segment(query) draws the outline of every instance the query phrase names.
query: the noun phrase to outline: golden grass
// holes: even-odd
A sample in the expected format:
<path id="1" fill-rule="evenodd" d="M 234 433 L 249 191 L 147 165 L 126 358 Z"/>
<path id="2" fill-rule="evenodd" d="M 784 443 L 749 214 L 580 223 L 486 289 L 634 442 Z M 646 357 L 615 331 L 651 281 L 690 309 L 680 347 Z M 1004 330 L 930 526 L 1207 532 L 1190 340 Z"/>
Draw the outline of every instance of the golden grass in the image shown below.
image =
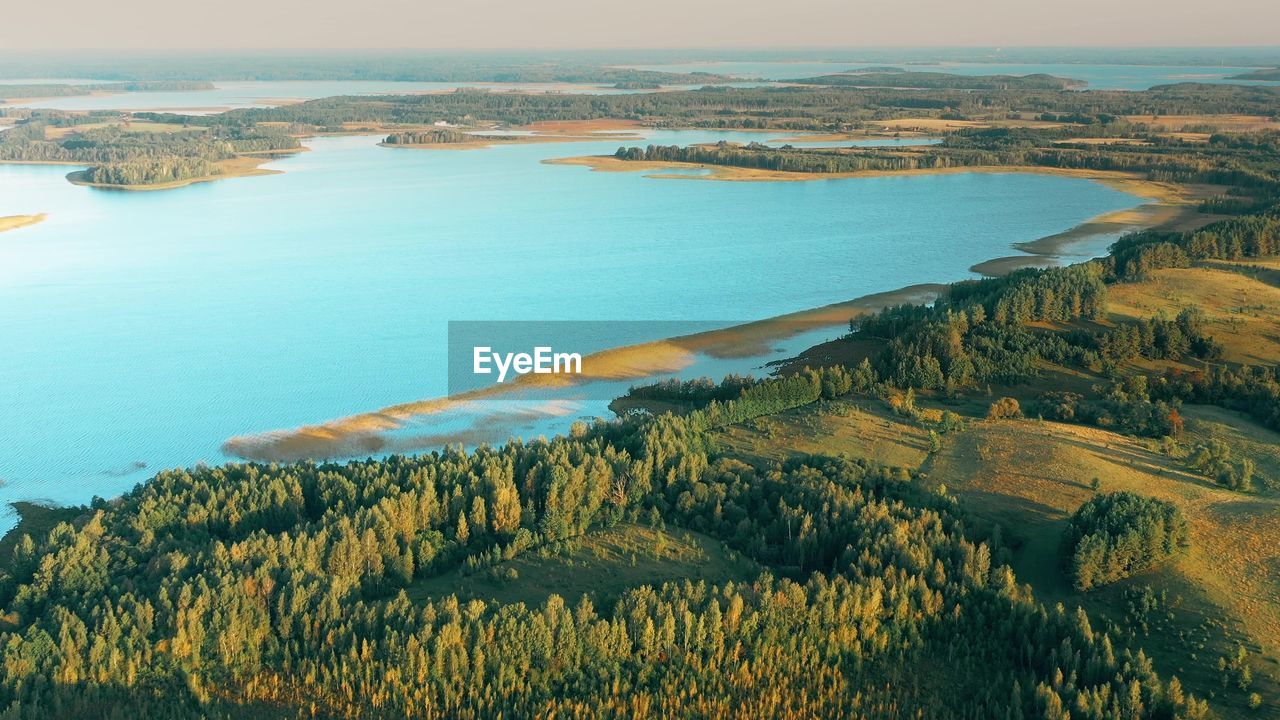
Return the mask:
<path id="1" fill-rule="evenodd" d="M 1175 637 L 1158 637 L 1142 644 L 1162 648 L 1158 670 L 1194 678 L 1201 696 L 1216 683 L 1216 659 L 1241 641 L 1273 668 L 1280 656 L 1280 499 L 1270 494 L 1244 494 L 1230 491 L 1186 470 L 1181 462 L 1150 451 L 1145 441 L 1095 428 L 1027 420 L 976 423 L 966 432 L 950 439 L 925 467 L 929 483 L 942 484 L 978 517 L 1000 525 L 1019 546 L 1012 562 L 1020 580 L 1030 583 L 1047 602 L 1082 603 L 1119 621 L 1123 610 L 1117 591 L 1077 594 L 1068 584 L 1060 568 L 1059 542 L 1068 516 L 1091 496 L 1090 481 L 1099 477 L 1104 492 L 1125 490 L 1174 502 L 1182 508 L 1189 521 L 1192 545 L 1185 557 L 1170 565 L 1144 574 L 1127 584 L 1150 584 L 1189 599 L 1175 614 L 1178 628 L 1218 626 L 1204 652 L 1194 653 Z M 1217 418 L 1260 444 L 1280 444 L 1280 437 L 1233 414 L 1220 412 Z M 1195 409 L 1190 410 L 1189 436 L 1207 432 Z M 1275 677 L 1259 677 L 1255 684 L 1266 693 L 1275 691 Z"/>
<path id="2" fill-rule="evenodd" d="M 877 139 L 904 139 L 927 136 L 923 132 L 903 131 L 890 133 L 869 131 L 828 133 L 770 138 L 770 142 L 785 143 L 799 143 L 822 142 L 838 143 Z M 770 134 L 776 135 L 780 131 L 766 131 Z"/>
<path id="3" fill-rule="evenodd" d="M 959 120 L 947 120 L 935 118 L 898 118 L 900 119 L 880 120 L 873 121 L 880 128 L 887 131 L 910 130 L 929 132 L 944 131 L 989 126 L 989 123 L 979 121 Z"/>
<path id="4" fill-rule="evenodd" d="M 1280 121 L 1267 116 L 1235 114 L 1189 114 L 1187 115 L 1163 115 L 1159 116 L 1141 115 L 1127 116 L 1127 120 L 1134 123 L 1140 123 L 1160 129 L 1176 132 L 1183 132 L 1185 128 L 1193 128 L 1197 126 L 1213 126 L 1219 130 L 1231 132 L 1250 132 L 1254 131 L 1280 129 Z"/>
<path id="5" fill-rule="evenodd" d="M 540 121 L 523 126 L 517 129 L 528 130 L 541 135 L 569 135 L 574 136 L 604 132 L 630 131 L 646 128 L 644 124 L 638 121 L 619 119 L 603 119 L 548 121 Z"/>
<path id="6" fill-rule="evenodd" d="M 1201 267 L 1155 270 L 1145 282 L 1116 284 L 1110 288 L 1110 314 L 1113 320 L 1147 318 L 1162 310 L 1171 317 L 1185 308 L 1200 308 L 1210 322 L 1210 334 L 1224 345 L 1224 360 L 1235 363 L 1280 363 L 1280 287 L 1275 283 L 1277 262 L 1273 259 L 1259 262 L 1209 263 Z"/>
<path id="7" fill-rule="evenodd" d="M 92 130 L 113 127 L 118 128 L 124 132 L 137 133 L 172 133 L 197 131 L 201 128 L 192 128 L 176 123 L 164 123 L 134 120 L 126 122 L 122 120 L 104 122 L 88 123 L 62 127 L 45 126 L 45 139 L 50 140 L 57 140 Z"/>
<path id="8" fill-rule="evenodd" d="M 36 224 L 43 221 L 47 218 L 47 214 L 43 213 L 38 214 L 5 216 L 0 218 L 0 232 L 12 230 Z"/>
<path id="9" fill-rule="evenodd" d="M 719 430 L 713 435 L 719 448 L 732 456 L 754 465 L 765 466 L 797 454 L 845 455 L 855 459 L 862 459 L 893 467 L 917 468 L 926 460 L 928 447 L 928 432 L 924 428 L 889 411 L 877 401 L 857 402 L 850 399 L 841 399 L 826 403 L 798 408 Z"/>
<path id="10" fill-rule="evenodd" d="M 1112 145 L 1138 145 L 1143 146 L 1152 144 L 1146 140 L 1117 137 L 1080 137 L 1052 141 L 1055 144 L 1077 144 L 1101 146 Z"/>
<path id="11" fill-rule="evenodd" d="M 757 576 L 760 567 L 706 535 L 681 529 L 665 531 L 628 523 L 612 528 L 598 529 L 554 547 L 532 549 L 491 569 L 468 574 L 456 570 L 416 582 L 407 591 L 411 600 L 422 601 L 456 595 L 462 600 L 496 600 L 503 603 L 523 602 L 531 606 L 540 605 L 554 593 L 571 605 L 585 594 L 596 604 L 608 606 L 625 591 L 644 585 L 656 586 L 665 582 L 704 581 L 710 584 L 749 580 Z"/>

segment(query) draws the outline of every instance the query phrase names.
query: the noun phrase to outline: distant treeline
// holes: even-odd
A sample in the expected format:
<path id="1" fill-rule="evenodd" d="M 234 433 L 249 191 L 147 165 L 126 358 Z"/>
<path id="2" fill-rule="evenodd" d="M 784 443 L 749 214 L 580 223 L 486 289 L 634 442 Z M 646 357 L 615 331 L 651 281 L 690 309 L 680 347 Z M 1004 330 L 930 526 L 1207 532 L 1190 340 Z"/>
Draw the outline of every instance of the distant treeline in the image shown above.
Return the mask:
<path id="1" fill-rule="evenodd" d="M 1002 119 L 1015 112 L 1036 115 L 1047 112 L 1083 118 L 1221 113 L 1272 115 L 1280 104 L 1280 89 L 1257 86 L 1186 84 L 1163 86 L 1146 91 L 1073 91 L 1022 89 L 992 90 L 934 89 L 925 94 L 914 89 L 801 86 L 748 88 L 712 87 L 685 91 L 599 95 L 556 93 L 504 93 L 466 88 L 447 93 L 327 98 L 275 108 L 246 108 L 191 120 L 210 125 L 242 125 L 261 121 L 294 122 L 321 128 L 339 128 L 345 123 L 394 123 L 425 126 L 442 121 L 457 125 L 482 121 L 521 125 L 538 121 L 613 118 L 681 126 L 835 130 L 858 128 L 886 119 L 919 116 L 964 119 Z M 169 121 L 179 116 L 151 114 L 154 118 Z"/>
<path id="2" fill-rule="evenodd" d="M 1086 86 L 1086 82 L 1044 74 L 1032 74 L 1024 76 L 1004 75 L 966 75 L 937 72 L 902 71 L 892 72 L 876 72 L 861 71 L 814 77 L 792 81 L 810 85 L 822 85 L 932 89 L 1000 90 L 1017 89 L 1062 90 Z"/>
<path id="3" fill-rule="evenodd" d="M 476 140 L 478 137 L 459 130 L 448 128 L 438 128 L 426 130 L 397 132 L 389 135 L 383 140 L 384 144 L 399 145 L 441 144 L 460 143 Z"/>
<path id="4" fill-rule="evenodd" d="M 216 87 L 208 81 L 152 80 L 125 82 L 75 85 L 60 83 L 36 84 L 0 84 L 0 99 L 16 100 L 21 99 L 78 96 L 101 93 L 138 92 L 170 92 L 211 90 Z"/>
<path id="5" fill-rule="evenodd" d="M 1225 139 L 1207 143 L 1164 142 L 1159 144 L 1094 146 L 1057 144 L 1063 132 L 1000 128 L 963 131 L 948 135 L 942 144 L 913 150 L 849 149 L 776 148 L 757 143 L 742 145 L 722 142 L 715 145 L 620 147 L 614 154 L 620 160 L 694 163 L 798 173 L 843 173 L 867 171 L 903 171 L 985 166 L 1030 166 L 1140 173 L 1155 181 L 1230 185 L 1245 194 L 1270 198 L 1280 194 L 1280 134 L 1270 134 L 1255 141 L 1232 142 Z M 1239 206 L 1245 210 L 1254 206 L 1250 203 Z"/>
<path id="6" fill-rule="evenodd" d="M 869 151 L 850 153 L 788 148 L 774 148 L 756 143 L 743 146 L 724 142 L 713 145 L 672 146 L 620 147 L 614 154 L 620 160 L 635 161 L 696 163 L 776 171 L 806 173 L 845 173 L 867 171 L 897 171 L 953 167 L 952 159 L 941 153 L 907 153 L 883 151 Z M 970 164 L 983 164 L 982 159 L 974 157 Z"/>
<path id="7" fill-rule="evenodd" d="M 383 139 L 383 143 L 389 145 L 415 145 L 448 144 L 475 142 L 493 143 L 514 140 L 512 135 L 489 135 L 478 133 L 472 133 L 450 128 L 435 128 L 426 130 L 394 132 Z"/>
<path id="8" fill-rule="evenodd" d="M 1261 69 L 1235 75 L 1229 79 L 1260 81 L 1280 81 L 1280 68 L 1274 68 L 1270 69 Z"/>
<path id="9" fill-rule="evenodd" d="M 169 58 L 153 56 L 125 57 L 116 52 L 100 58 L 84 57 L 78 59 L 67 54 L 55 58 L 7 57 L 4 70 L 7 77 L 89 77 L 100 80 L 151 81 L 257 80 L 368 81 L 543 83 L 557 82 L 614 84 L 619 82 L 686 83 L 713 83 L 733 80 L 713 73 L 671 73 L 615 67 L 616 63 L 566 59 L 560 55 L 541 55 L 526 53 L 323 53 L 208 55 L 196 56 L 188 53 Z"/>

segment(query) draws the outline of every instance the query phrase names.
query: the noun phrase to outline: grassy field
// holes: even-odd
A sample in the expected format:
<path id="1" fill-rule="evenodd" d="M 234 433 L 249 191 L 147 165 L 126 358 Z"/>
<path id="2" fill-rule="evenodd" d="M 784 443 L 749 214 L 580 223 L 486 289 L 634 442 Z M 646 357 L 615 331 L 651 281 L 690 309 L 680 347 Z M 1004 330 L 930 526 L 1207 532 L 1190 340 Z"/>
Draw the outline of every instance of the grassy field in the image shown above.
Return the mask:
<path id="1" fill-rule="evenodd" d="M 759 567 L 707 536 L 681 529 L 665 530 L 630 524 L 593 531 L 580 538 L 534 549 L 494 567 L 468 574 L 458 570 L 415 582 L 408 592 L 411 599 L 420 600 L 456 595 L 463 600 L 478 599 L 539 605 L 553 593 L 574 604 L 582 595 L 590 596 L 597 607 L 607 607 L 625 591 L 635 587 L 687 580 L 720 583 L 753 579 L 758 573 Z"/>
<path id="2" fill-rule="evenodd" d="M 111 127 L 120 128 L 123 132 L 140 133 L 172 133 L 193 130 L 183 125 L 174 123 L 164 123 L 135 120 L 126 121 L 121 120 L 80 124 L 62 127 L 45 127 L 45 138 L 49 140 L 56 140 L 87 131 Z"/>
<path id="3" fill-rule="evenodd" d="M 927 456 L 928 430 L 891 412 L 883 403 L 871 400 L 861 402 L 839 399 L 816 405 L 807 406 L 726 428 L 717 433 L 716 438 L 722 451 L 757 466 L 782 461 L 794 454 L 846 455 L 853 458 L 871 460 L 883 465 L 911 468 L 919 467 Z"/>
<path id="4" fill-rule="evenodd" d="M 1124 625 L 1123 588 L 1146 585 L 1177 599 L 1168 624 L 1141 642 L 1153 652 L 1161 670 L 1179 675 L 1189 687 L 1204 695 L 1216 688 L 1218 705 L 1245 707 L 1243 693 L 1222 691 L 1216 661 L 1240 643 L 1256 656 L 1254 689 L 1275 702 L 1280 664 L 1280 499 L 1270 492 L 1236 493 L 1188 470 L 1182 461 L 1154 451 L 1153 443 L 1095 428 L 1027 420 L 976 423 L 966 432 L 956 436 L 924 466 L 930 483 L 945 484 L 975 516 L 1001 525 L 1016 550 L 1012 563 L 1020 579 L 1031 584 L 1044 601 L 1077 604 Z M 1171 501 L 1181 506 L 1190 523 L 1192 544 L 1186 556 L 1173 564 L 1138 576 L 1098 593 L 1082 594 L 1071 589 L 1060 567 L 1059 542 L 1069 514 L 1091 496 L 1094 477 L 1104 492 L 1125 490 Z M 1224 411 L 1199 412 L 1193 408 L 1187 443 L 1225 434 L 1247 437 L 1252 447 L 1270 446 L 1268 465 L 1273 466 L 1280 436 Z"/>
<path id="5" fill-rule="evenodd" d="M 1272 363 L 1280 361 L 1280 262 L 1274 260 L 1206 263 L 1198 267 L 1155 271 L 1146 282 L 1113 285 L 1109 294 L 1112 320 L 1122 320 L 1149 317 L 1160 311 L 1174 315 L 1183 308 L 1196 307 L 1204 311 L 1210 322 L 1209 333 L 1225 346 L 1224 360 L 1236 363 Z"/>
<path id="6" fill-rule="evenodd" d="M 1027 419 L 994 421 L 969 418 L 967 429 L 941 436 L 941 449 L 929 454 L 928 424 L 900 417 L 882 402 L 841 400 L 802 408 L 722 430 L 717 436 L 722 451 L 759 466 L 780 461 L 793 454 L 822 453 L 872 459 L 885 464 L 918 469 L 925 483 L 954 495 L 981 526 L 1000 525 L 1017 576 L 1049 604 L 1084 605 L 1099 622 L 1111 622 L 1120 634 L 1151 652 L 1159 671 L 1177 676 L 1200 697 L 1213 697 L 1213 705 L 1229 717 L 1264 717 L 1280 710 L 1280 523 L 1280 495 L 1266 485 L 1251 493 L 1234 492 L 1189 470 L 1184 460 L 1162 453 L 1155 442 L 1090 427 Z M 1176 502 L 1191 521 L 1192 546 L 1185 556 L 1171 564 L 1087 594 L 1074 591 L 1061 568 L 1060 541 L 1068 516 L 1092 495 L 1094 477 L 1103 492 L 1127 490 Z M 1190 407 L 1183 446 L 1219 437 L 1257 461 L 1259 473 L 1273 477 L 1280 466 L 1280 436 L 1237 414 L 1214 408 Z M 1246 707 L 1247 694 L 1234 687 L 1223 689 L 1218 658 L 1233 655 L 1238 644 L 1248 651 L 1254 679 L 1250 692 L 1258 691 L 1269 704 L 1255 712 Z M 1140 633 L 1128 611 L 1128 594 L 1147 585 L 1167 598 Z"/>
<path id="7" fill-rule="evenodd" d="M 883 400 L 859 396 L 816 404 L 720 430 L 716 436 L 721 451 L 756 465 L 776 464 L 791 455 L 817 453 L 848 456 L 916 470 L 925 484 L 956 497 L 980 528 L 999 525 L 1015 572 L 1046 604 L 1083 605 L 1098 623 L 1111 627 L 1121 638 L 1147 650 L 1160 673 L 1178 676 L 1187 690 L 1208 699 L 1222 717 L 1280 717 L 1280 435 L 1237 412 L 1206 406 L 1184 406 L 1185 431 L 1174 446 L 1093 427 L 1025 419 L 993 421 L 984 418 L 993 397 L 1014 396 L 1025 405 L 1048 389 L 1069 390 L 1089 395 L 1105 378 L 1083 369 L 1044 365 L 1038 381 L 947 398 L 921 393 L 916 414 L 899 412 L 900 396 Z M 1203 263 L 1193 268 L 1159 270 L 1143 282 L 1112 285 L 1106 326 L 1163 313 L 1170 317 L 1191 306 L 1205 311 L 1211 334 L 1224 345 L 1224 361 L 1236 365 L 1280 362 L 1280 259 Z M 1188 519 L 1192 545 L 1175 561 L 1088 593 L 1075 591 L 1062 569 L 1061 538 L 1069 516 L 1095 492 L 1129 491 L 1177 503 Z M 1252 490 L 1233 491 L 1192 470 L 1188 456 L 1196 446 L 1215 440 L 1227 442 L 1236 458 L 1250 458 L 1257 466 Z M 1247 692 L 1224 680 L 1219 661 L 1233 656 L 1243 647 L 1254 679 Z M 930 438 L 942 408 L 965 418 L 965 428 Z M 1157 600 L 1155 609 L 1139 613 L 1133 600 L 1148 589 Z M 1158 374 L 1167 365 L 1140 360 L 1128 369 Z M 1248 708 L 1250 692 L 1262 695 L 1261 708 Z M 1041 324 L 1043 331 L 1070 329 Z"/>

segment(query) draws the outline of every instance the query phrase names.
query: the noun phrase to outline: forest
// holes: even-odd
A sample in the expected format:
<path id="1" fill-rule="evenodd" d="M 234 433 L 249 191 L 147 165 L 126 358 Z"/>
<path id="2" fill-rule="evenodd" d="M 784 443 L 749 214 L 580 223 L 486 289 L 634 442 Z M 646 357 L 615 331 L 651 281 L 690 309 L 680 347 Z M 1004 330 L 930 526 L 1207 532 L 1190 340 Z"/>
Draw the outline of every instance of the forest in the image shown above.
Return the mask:
<path id="1" fill-rule="evenodd" d="M 1094 629 L 1085 614 L 1041 606 L 1000 563 L 990 538 L 973 537 L 955 500 L 921 491 L 909 475 L 837 458 L 801 458 L 767 472 L 708 453 L 697 421 L 665 416 L 592 427 L 573 438 L 344 464 L 238 465 L 165 472 L 120 499 L 96 502 L 77 523 L 59 525 L 41 540 L 20 540 L 2 586 L 9 626 L 0 636 L 4 673 L 0 688 L 10 717 L 76 716 L 125 717 L 345 717 L 650 716 L 892 717 L 1207 717 L 1207 706 L 1153 671 L 1149 660 Z M 628 591 L 610 608 L 552 595 L 540 608 L 440 598 L 415 606 L 402 591 L 416 581 L 471 559 L 475 567 L 626 519 L 683 526 L 709 534 L 770 568 L 751 583 L 714 586 L 688 582 Z M 732 414 L 738 417 L 817 397 L 822 386 L 812 377 L 764 382 L 775 387 Z M 946 689 L 921 681 L 913 667 L 929 658 L 946 658 Z"/>
<path id="2" fill-rule="evenodd" d="M 212 129 L 198 126 L 173 132 L 158 132 L 134 129 L 118 125 L 90 128 L 50 138 L 49 129 L 60 127 L 59 122 L 33 118 L 0 134 L 0 161 L 81 163 L 92 166 L 76 175 L 80 181 L 103 185 L 142 186 L 163 184 L 188 179 L 214 176 L 221 173 L 218 162 L 236 157 L 240 154 L 297 150 L 302 146 L 297 138 L 279 129 L 258 127 Z"/>
<path id="3" fill-rule="evenodd" d="M 210 90 L 214 89 L 213 83 L 206 81 L 180 80 L 148 80 L 139 81 L 81 84 L 52 83 L 48 84 L 0 84 L 0 100 L 14 100 L 87 95 L 98 93 L 137 92 L 168 92 Z"/>
<path id="4" fill-rule="evenodd" d="M 956 119 L 1006 118 L 1012 113 L 1054 113 L 1080 117 L 1099 123 L 1106 118 L 1221 113 L 1275 116 L 1280 88 L 1186 83 L 1156 87 L 1146 91 L 1070 91 L 1022 89 L 993 90 L 939 89 L 923 93 L 915 89 L 802 86 L 745 88 L 720 86 L 665 92 L 601 95 L 514 93 L 465 88 L 446 93 L 325 98 L 273 108 L 248 108 L 195 118 L 157 113 L 137 113 L 138 117 L 168 122 L 185 121 L 210 125 L 243 125 L 262 122 L 298 123 L 318 128 L 338 128 L 344 123 L 431 125 L 439 121 L 464 125 L 478 120 L 515 125 L 554 120 L 631 119 L 659 126 L 817 130 L 856 129 L 883 119 L 943 115 Z"/>
<path id="5" fill-rule="evenodd" d="M 722 142 L 715 145 L 620 147 L 613 156 L 622 161 L 690 163 L 798 173 L 851 173 L 871 171 L 903 171 L 969 167 L 1018 166 L 1115 171 L 1141 174 L 1152 181 L 1230 185 L 1240 194 L 1233 203 L 1243 209 L 1258 207 L 1280 195 L 1280 179 L 1275 175 L 1280 164 L 1280 149 L 1273 134 L 1261 136 L 1257 142 L 1247 143 L 1221 138 L 1200 144 L 1155 136 L 1127 126 L 1124 134 L 1143 144 L 1112 145 L 1105 149 L 1063 142 L 1064 131 L 996 128 L 963 130 L 948 134 L 941 144 L 906 150 L 867 148 L 841 149 L 774 147 L 758 143 L 743 145 Z M 1228 209 L 1221 202 L 1215 208 Z"/>
<path id="6" fill-rule="evenodd" d="M 153 160 L 138 160 L 97 165 L 83 172 L 81 179 L 85 182 L 104 185 L 125 185 L 134 186 L 163 184 L 194 178 L 210 177 L 221 173 L 220 167 L 204 158 L 173 157 Z"/>
<path id="7" fill-rule="evenodd" d="M 884 72 L 868 69 L 857 71 L 802 79 L 795 82 L 808 85 L 821 85 L 931 89 L 1001 90 L 1012 89 L 1064 90 L 1085 86 L 1083 81 L 1043 74 L 1034 74 L 1021 76 L 1003 75 L 961 75 L 939 72 L 899 71 Z"/>

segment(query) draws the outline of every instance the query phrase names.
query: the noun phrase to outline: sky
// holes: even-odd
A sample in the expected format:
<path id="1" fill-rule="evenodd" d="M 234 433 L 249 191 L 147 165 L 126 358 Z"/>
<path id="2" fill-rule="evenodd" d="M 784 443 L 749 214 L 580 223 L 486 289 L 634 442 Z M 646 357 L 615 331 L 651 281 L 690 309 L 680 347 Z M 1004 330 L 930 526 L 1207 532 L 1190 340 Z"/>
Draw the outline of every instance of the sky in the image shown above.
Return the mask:
<path id="1" fill-rule="evenodd" d="M 359 4 L 336 0 L 220 0 L 214 3 L 176 3 L 171 0 L 62 0 L 53 6 L 28 1 L 7 3 L 0 21 L 0 50 L 118 49 L 125 50 L 224 49 L 496 49 L 644 48 L 930 46 L 1215 46 L 1276 45 L 1280 26 L 1280 0 L 1074 0 L 1070 2 L 1038 0 L 791 0 L 781 3 L 756 0 L 508 0 L 362 0 Z"/>

